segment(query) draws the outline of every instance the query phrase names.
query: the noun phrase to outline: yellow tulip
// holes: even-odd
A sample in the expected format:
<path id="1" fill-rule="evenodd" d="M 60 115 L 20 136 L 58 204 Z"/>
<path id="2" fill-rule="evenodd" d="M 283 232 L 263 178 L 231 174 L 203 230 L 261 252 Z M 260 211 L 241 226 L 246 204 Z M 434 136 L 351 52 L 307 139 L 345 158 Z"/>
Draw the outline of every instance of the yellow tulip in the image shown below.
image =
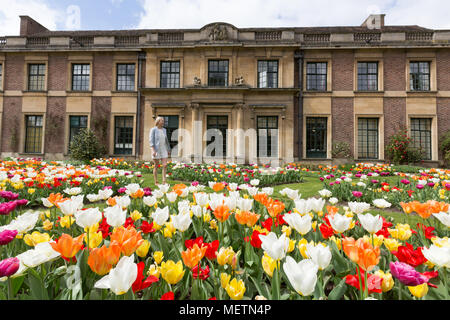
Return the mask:
<path id="1" fill-rule="evenodd" d="M 307 259 L 308 257 L 306 253 L 306 246 L 308 243 L 309 242 L 305 239 L 303 238 L 300 240 L 299 241 L 297 246 L 301 254 L 304 259 Z"/>
<path id="2" fill-rule="evenodd" d="M 393 288 L 394 284 L 394 281 L 392 276 L 390 272 L 385 273 L 381 270 L 379 270 L 374 273 L 374 274 L 378 276 L 382 279 L 381 288 L 383 292 L 385 292 L 389 291 Z"/>
<path id="3" fill-rule="evenodd" d="M 156 251 L 153 253 L 153 257 L 156 263 L 157 264 L 159 265 L 163 259 L 164 255 L 163 256 L 163 251 Z"/>
<path id="4" fill-rule="evenodd" d="M 229 283 L 231 278 L 231 275 L 225 273 L 221 273 L 220 275 L 220 279 L 222 288 L 224 288 L 225 289 Z"/>
<path id="5" fill-rule="evenodd" d="M 317 223 L 317 221 L 313 221 L 315 222 L 312 222 L 312 228 L 314 232 L 316 231 Z"/>
<path id="6" fill-rule="evenodd" d="M 404 241 L 409 239 L 412 235 L 412 232 L 409 225 L 407 224 L 397 224 L 395 229 L 388 229 L 388 231 L 391 235 L 393 238 Z"/>
<path id="7" fill-rule="evenodd" d="M 43 229 L 47 231 L 50 231 L 53 227 L 53 222 L 49 222 L 51 221 L 47 219 L 43 222 Z"/>
<path id="8" fill-rule="evenodd" d="M 398 249 L 398 248 L 401 244 L 398 240 L 394 239 L 386 238 L 383 242 L 386 247 L 390 252 L 399 250 Z"/>
<path id="9" fill-rule="evenodd" d="M 211 219 L 211 217 L 209 213 L 204 213 L 203 216 L 203 222 L 205 223 L 209 223 Z"/>
<path id="10" fill-rule="evenodd" d="M 334 237 L 336 236 L 331 236 L 330 239 L 335 243 L 338 250 L 341 250 L 342 245 L 341 244 L 341 239 L 339 238 Z"/>
<path id="11" fill-rule="evenodd" d="M 144 240 L 141 245 L 137 248 L 136 253 L 139 257 L 143 258 L 147 256 L 149 249 L 151 244 L 150 241 L 146 240 Z"/>
<path id="12" fill-rule="evenodd" d="M 184 271 L 183 266 L 181 259 L 176 264 L 173 260 L 169 260 L 166 262 L 162 262 L 160 269 L 160 272 L 162 277 L 167 283 L 172 285 L 178 283 L 183 277 L 185 273 L 185 269 Z"/>
<path id="13" fill-rule="evenodd" d="M 287 252 L 289 253 L 293 251 L 295 249 L 295 245 L 296 241 L 291 239 L 289 239 L 289 244 Z"/>
<path id="14" fill-rule="evenodd" d="M 99 246 L 103 239 L 102 234 L 102 232 L 89 232 L 89 248 L 95 248 Z M 87 245 L 87 236 L 84 237 L 84 241 Z"/>
<path id="15" fill-rule="evenodd" d="M 267 253 L 264 253 L 264 255 L 262 258 L 262 266 L 264 270 L 268 276 L 272 277 L 274 269 L 276 268 L 276 261 L 270 257 Z"/>
<path id="16" fill-rule="evenodd" d="M 130 217 L 134 220 L 132 221 L 136 221 L 138 220 L 142 217 L 142 213 L 138 212 L 140 211 L 134 210 L 130 215 Z"/>
<path id="17" fill-rule="evenodd" d="M 233 278 L 228 284 L 225 289 L 231 299 L 236 300 L 241 300 L 246 290 L 243 280 L 239 280 L 238 282 L 236 278 Z"/>
<path id="18" fill-rule="evenodd" d="M 289 237 L 290 236 L 292 232 L 292 228 L 289 226 L 283 225 L 282 228 L 282 232 L 286 234 L 286 237 Z"/>
<path id="19" fill-rule="evenodd" d="M 25 243 L 29 246 L 33 246 L 33 247 L 38 244 L 43 242 L 47 242 L 50 241 L 51 238 L 49 234 L 45 233 L 41 233 L 37 231 L 35 231 L 31 234 L 26 234 L 23 239 Z"/>
<path id="20" fill-rule="evenodd" d="M 153 265 L 150 265 L 148 272 L 147 270 L 147 275 L 156 276 L 154 277 L 159 278 L 160 274 L 160 267 L 155 264 L 151 264 Z"/>
<path id="21" fill-rule="evenodd" d="M 35 193 L 36 189 L 32 188 L 29 188 L 28 191 L 29 194 L 31 194 Z"/>
<path id="22" fill-rule="evenodd" d="M 214 219 L 210 221 L 210 228 L 216 231 L 217 233 L 218 229 L 217 221 Z"/>
<path id="23" fill-rule="evenodd" d="M 416 286 L 408 286 L 408 288 L 412 295 L 418 298 L 421 298 L 425 296 L 428 292 L 428 287 L 427 283 L 423 283 L 423 284 Z"/>
<path id="24" fill-rule="evenodd" d="M 450 242 L 448 237 L 438 238 L 440 237 L 433 237 L 431 240 L 433 244 L 437 246 L 438 247 L 450 247 Z"/>
<path id="25" fill-rule="evenodd" d="M 70 228 L 73 223 L 75 222 L 75 218 L 68 215 L 66 216 L 65 216 L 60 219 L 60 223 L 62 227 L 66 228 Z"/>
<path id="26" fill-rule="evenodd" d="M 217 262 L 222 266 L 226 264 L 232 264 L 235 253 L 232 248 L 231 246 L 227 248 L 222 247 L 217 254 Z"/>

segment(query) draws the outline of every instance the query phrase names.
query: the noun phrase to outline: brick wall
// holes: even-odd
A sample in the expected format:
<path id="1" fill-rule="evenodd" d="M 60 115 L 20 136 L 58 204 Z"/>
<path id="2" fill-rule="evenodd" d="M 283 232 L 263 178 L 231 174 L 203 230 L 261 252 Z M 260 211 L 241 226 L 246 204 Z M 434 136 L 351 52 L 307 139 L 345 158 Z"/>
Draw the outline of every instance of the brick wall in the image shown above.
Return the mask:
<path id="1" fill-rule="evenodd" d="M 23 126 L 21 122 L 22 120 L 21 116 L 22 104 L 22 97 L 3 97 L 3 114 L 1 136 L 1 152 L 20 152 L 23 150 L 19 150 L 20 130 Z"/>
<path id="2" fill-rule="evenodd" d="M 48 62 L 48 90 L 54 90 L 65 91 L 67 88 L 67 74 L 68 70 L 67 67 L 68 61 L 66 55 L 58 54 L 50 54 Z"/>
<path id="3" fill-rule="evenodd" d="M 24 68 L 25 61 L 24 60 L 24 55 L 18 54 L 6 54 L 4 77 L 5 81 L 4 86 L 4 90 L 23 90 Z"/>
<path id="4" fill-rule="evenodd" d="M 341 51 L 340 50 L 332 52 L 332 85 L 333 91 L 353 91 L 353 79 L 354 75 L 353 71 L 354 67 L 354 55 L 353 51 L 343 50 Z"/>
<path id="5" fill-rule="evenodd" d="M 383 59 L 384 66 L 384 91 L 405 91 L 406 81 L 405 83 L 406 75 L 406 54 L 404 50 L 388 50 L 384 52 L 384 61 Z"/>
<path id="6" fill-rule="evenodd" d="M 94 55 L 93 66 L 93 90 L 108 90 L 106 91 L 115 90 L 112 83 L 113 81 L 112 76 L 114 71 L 113 58 L 112 53 L 97 53 Z"/>
<path id="7" fill-rule="evenodd" d="M 388 144 L 391 136 L 401 129 L 406 128 L 406 98 L 384 98 L 383 108 L 384 118 L 384 137 L 385 147 Z"/>
<path id="8" fill-rule="evenodd" d="M 111 124 L 110 125 L 111 103 L 111 97 L 92 97 L 92 104 L 91 119 L 90 128 L 94 131 L 98 138 L 100 143 L 106 146 L 108 152 L 113 152 L 109 150 L 109 132 Z"/>
<path id="9" fill-rule="evenodd" d="M 448 131 L 450 130 L 450 98 L 437 98 L 437 109 L 438 133 L 439 141 L 440 143 L 440 138 Z M 443 160 L 443 155 L 440 149 L 439 154 L 439 160 Z"/>
<path id="10" fill-rule="evenodd" d="M 48 31 L 46 28 L 31 18 L 27 16 L 20 16 L 21 21 L 20 24 L 20 36 L 27 36 L 42 32 Z"/>
<path id="11" fill-rule="evenodd" d="M 349 144 L 351 153 L 353 156 L 354 136 L 354 125 L 353 98 L 332 98 L 332 143 L 345 142 Z"/>
<path id="12" fill-rule="evenodd" d="M 65 153 L 64 147 L 65 135 L 65 119 L 66 103 L 66 99 L 62 97 L 48 97 L 47 102 L 46 122 L 45 143 L 45 153 Z"/>
<path id="13" fill-rule="evenodd" d="M 437 51 L 436 55 L 437 73 L 437 86 L 438 90 L 446 91 L 450 91 L 450 50 L 446 49 L 448 50 L 441 50 Z"/>

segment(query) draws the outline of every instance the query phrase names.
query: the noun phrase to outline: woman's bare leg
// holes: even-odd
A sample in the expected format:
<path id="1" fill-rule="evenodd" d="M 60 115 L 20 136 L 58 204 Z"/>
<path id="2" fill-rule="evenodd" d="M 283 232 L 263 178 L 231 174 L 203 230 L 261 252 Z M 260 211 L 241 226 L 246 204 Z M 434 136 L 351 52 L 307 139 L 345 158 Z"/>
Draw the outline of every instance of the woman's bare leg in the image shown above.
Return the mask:
<path id="1" fill-rule="evenodd" d="M 158 179 L 157 174 L 158 170 L 159 160 L 154 159 L 154 167 L 153 171 L 154 181 L 155 185 L 158 185 Z"/>
<path id="2" fill-rule="evenodd" d="M 167 164 L 168 160 L 167 162 L 168 159 L 164 158 L 166 159 L 162 159 L 162 184 L 166 184 L 166 168 Z"/>

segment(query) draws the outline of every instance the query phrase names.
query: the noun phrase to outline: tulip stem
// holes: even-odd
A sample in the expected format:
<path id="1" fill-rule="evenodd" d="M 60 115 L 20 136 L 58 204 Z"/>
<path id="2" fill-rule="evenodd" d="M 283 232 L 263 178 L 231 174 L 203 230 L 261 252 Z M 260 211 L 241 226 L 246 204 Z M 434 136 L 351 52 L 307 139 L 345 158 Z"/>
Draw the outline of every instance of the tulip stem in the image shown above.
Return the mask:
<path id="1" fill-rule="evenodd" d="M 13 287 L 11 277 L 8 277 L 8 300 L 13 300 Z"/>
<path id="2" fill-rule="evenodd" d="M 401 283 L 399 283 L 398 292 L 398 300 L 402 300 L 402 290 L 401 286 L 402 287 Z"/>
<path id="3" fill-rule="evenodd" d="M 443 282 L 447 298 L 448 299 L 450 299 L 449 289 L 447 285 L 447 271 L 445 266 L 442 268 L 443 272 Z"/>
<path id="4" fill-rule="evenodd" d="M 363 295 L 362 297 L 363 293 L 362 295 L 363 288 L 361 276 L 361 271 L 359 266 L 357 266 L 358 277 L 359 281 L 359 290 L 360 300 L 363 300 Z"/>
<path id="5" fill-rule="evenodd" d="M 367 275 L 367 269 L 366 272 L 364 274 L 364 281 L 365 279 L 364 285 L 365 289 L 364 290 L 364 297 L 367 298 L 368 296 L 368 290 Z"/>

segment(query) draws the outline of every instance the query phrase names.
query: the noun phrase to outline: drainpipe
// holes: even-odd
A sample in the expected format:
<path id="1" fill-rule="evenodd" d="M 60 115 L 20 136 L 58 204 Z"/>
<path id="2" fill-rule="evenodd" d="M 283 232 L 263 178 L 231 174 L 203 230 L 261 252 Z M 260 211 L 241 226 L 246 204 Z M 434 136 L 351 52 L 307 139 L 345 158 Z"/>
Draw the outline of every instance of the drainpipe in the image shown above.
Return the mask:
<path id="1" fill-rule="evenodd" d="M 300 89 L 298 95 L 298 138 L 299 136 L 298 145 L 298 156 L 300 161 L 303 157 L 303 75 L 304 53 L 301 49 L 295 52 L 294 58 L 298 60 L 298 88 Z"/>
<path id="2" fill-rule="evenodd" d="M 140 143 L 141 139 L 140 134 L 141 103 L 142 73 L 142 63 L 146 58 L 146 52 L 139 52 L 138 55 L 138 83 L 137 90 L 138 88 L 137 104 L 136 125 L 136 140 L 135 157 L 138 158 L 140 151 Z"/>

